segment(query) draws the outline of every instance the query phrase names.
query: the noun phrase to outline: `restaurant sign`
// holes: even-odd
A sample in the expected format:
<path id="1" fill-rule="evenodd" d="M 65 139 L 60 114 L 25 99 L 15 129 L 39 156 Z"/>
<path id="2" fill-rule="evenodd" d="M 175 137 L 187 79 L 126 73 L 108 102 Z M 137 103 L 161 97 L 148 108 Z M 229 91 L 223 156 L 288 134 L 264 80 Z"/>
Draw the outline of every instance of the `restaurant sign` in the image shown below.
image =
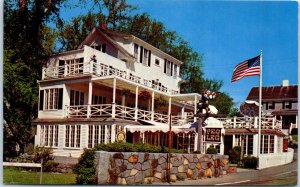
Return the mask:
<path id="1" fill-rule="evenodd" d="M 206 128 L 205 139 L 205 141 L 210 142 L 221 142 L 221 128 Z"/>

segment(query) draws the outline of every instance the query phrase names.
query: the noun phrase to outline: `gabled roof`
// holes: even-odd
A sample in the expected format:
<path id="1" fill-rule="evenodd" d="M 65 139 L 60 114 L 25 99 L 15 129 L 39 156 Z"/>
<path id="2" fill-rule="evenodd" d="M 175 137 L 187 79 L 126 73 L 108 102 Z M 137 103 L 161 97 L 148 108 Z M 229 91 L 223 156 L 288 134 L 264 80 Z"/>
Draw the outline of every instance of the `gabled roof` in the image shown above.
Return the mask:
<path id="1" fill-rule="evenodd" d="M 98 32 L 98 33 L 103 35 L 109 41 L 118 49 L 125 54 L 125 53 L 131 57 L 132 58 L 134 58 L 134 56 L 133 56 L 129 53 L 112 38 L 116 37 L 123 38 L 123 39 L 141 43 L 144 47 L 148 47 L 149 49 L 157 52 L 162 54 L 168 58 L 170 60 L 176 63 L 177 64 L 183 64 L 183 62 L 170 55 L 159 49 L 150 44 L 135 36 L 134 35 L 126 34 L 121 33 L 109 30 L 105 30 L 98 28 L 95 27 L 92 31 L 79 46 L 78 48 L 82 48 L 85 43 L 89 40 L 91 36 L 94 32 Z"/>
<path id="2" fill-rule="evenodd" d="M 298 85 L 292 85 L 290 86 L 278 86 L 262 87 L 262 100 L 297 100 L 298 96 Z M 249 93 L 247 99 L 248 100 L 258 100 L 259 98 L 259 87 L 253 87 Z"/>
<path id="3" fill-rule="evenodd" d="M 78 46 L 78 50 L 79 49 L 83 48 L 83 44 L 84 46 L 90 39 L 91 41 L 91 39 L 94 34 L 98 34 L 102 36 L 106 39 L 108 40 L 108 42 L 121 52 L 123 55 L 129 59 L 129 61 L 134 61 L 132 60 L 136 58 L 128 52 L 121 46 L 109 36 L 104 32 L 100 29 L 96 27 L 93 28 L 93 29 L 80 45 Z"/>

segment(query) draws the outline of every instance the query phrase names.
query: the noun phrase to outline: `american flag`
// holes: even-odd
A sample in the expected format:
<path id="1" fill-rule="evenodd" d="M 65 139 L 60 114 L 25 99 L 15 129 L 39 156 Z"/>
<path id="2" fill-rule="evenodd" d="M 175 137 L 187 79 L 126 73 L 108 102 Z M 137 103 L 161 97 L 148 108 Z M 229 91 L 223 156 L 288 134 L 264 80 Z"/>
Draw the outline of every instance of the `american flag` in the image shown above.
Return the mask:
<path id="1" fill-rule="evenodd" d="M 239 80 L 243 78 L 243 77 L 250 76 L 259 76 L 260 74 L 260 54 L 259 56 L 252 58 L 242 62 L 236 66 L 233 72 L 233 73 L 232 77 L 231 82 L 234 82 Z"/>

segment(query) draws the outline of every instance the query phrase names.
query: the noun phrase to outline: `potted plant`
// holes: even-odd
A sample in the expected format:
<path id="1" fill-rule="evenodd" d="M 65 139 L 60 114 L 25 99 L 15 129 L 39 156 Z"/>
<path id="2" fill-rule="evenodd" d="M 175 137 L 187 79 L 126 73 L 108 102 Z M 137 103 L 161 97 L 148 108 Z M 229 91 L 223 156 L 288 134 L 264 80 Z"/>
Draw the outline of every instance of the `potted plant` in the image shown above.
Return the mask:
<path id="1" fill-rule="evenodd" d="M 158 108 L 163 107 L 167 105 L 167 101 L 161 96 L 159 98 L 155 99 L 154 104 L 155 108 L 157 109 Z"/>
<path id="2" fill-rule="evenodd" d="M 126 97 L 130 94 L 130 90 L 128 89 L 124 89 L 120 92 L 123 94 L 121 95 Z"/>
<path id="3" fill-rule="evenodd" d="M 139 98 L 144 100 L 148 100 L 151 96 L 149 92 L 147 91 L 141 91 L 139 94 Z"/>

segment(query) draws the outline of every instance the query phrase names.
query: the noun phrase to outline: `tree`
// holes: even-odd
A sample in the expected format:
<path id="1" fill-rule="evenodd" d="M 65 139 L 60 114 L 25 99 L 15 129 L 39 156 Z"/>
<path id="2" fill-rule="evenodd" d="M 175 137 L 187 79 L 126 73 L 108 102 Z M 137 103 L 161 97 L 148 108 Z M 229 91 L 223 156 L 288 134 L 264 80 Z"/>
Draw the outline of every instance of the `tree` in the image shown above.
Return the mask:
<path id="1" fill-rule="evenodd" d="M 218 114 L 223 114 L 227 116 L 228 116 L 234 103 L 233 102 L 233 98 L 231 98 L 228 94 L 224 93 L 219 93 L 221 94 L 217 94 L 216 98 L 210 101 L 210 104 L 215 106 L 218 110 Z"/>
<path id="2" fill-rule="evenodd" d="M 13 156 L 16 151 L 17 145 L 20 149 L 20 152 L 23 153 L 26 144 L 33 141 L 33 129 L 31 125 L 31 120 L 37 116 L 38 87 L 37 82 L 41 77 L 42 68 L 44 60 L 52 51 L 53 44 L 51 44 L 55 37 L 51 29 L 44 24 L 52 20 L 59 20 L 58 14 L 60 6 L 62 2 L 58 0 L 51 0 L 45 1 L 37 0 L 33 1 L 19 0 L 4 1 L 4 78 L 3 82 L 4 90 L 4 99 L 3 103 L 4 109 L 4 152 L 5 156 Z"/>

